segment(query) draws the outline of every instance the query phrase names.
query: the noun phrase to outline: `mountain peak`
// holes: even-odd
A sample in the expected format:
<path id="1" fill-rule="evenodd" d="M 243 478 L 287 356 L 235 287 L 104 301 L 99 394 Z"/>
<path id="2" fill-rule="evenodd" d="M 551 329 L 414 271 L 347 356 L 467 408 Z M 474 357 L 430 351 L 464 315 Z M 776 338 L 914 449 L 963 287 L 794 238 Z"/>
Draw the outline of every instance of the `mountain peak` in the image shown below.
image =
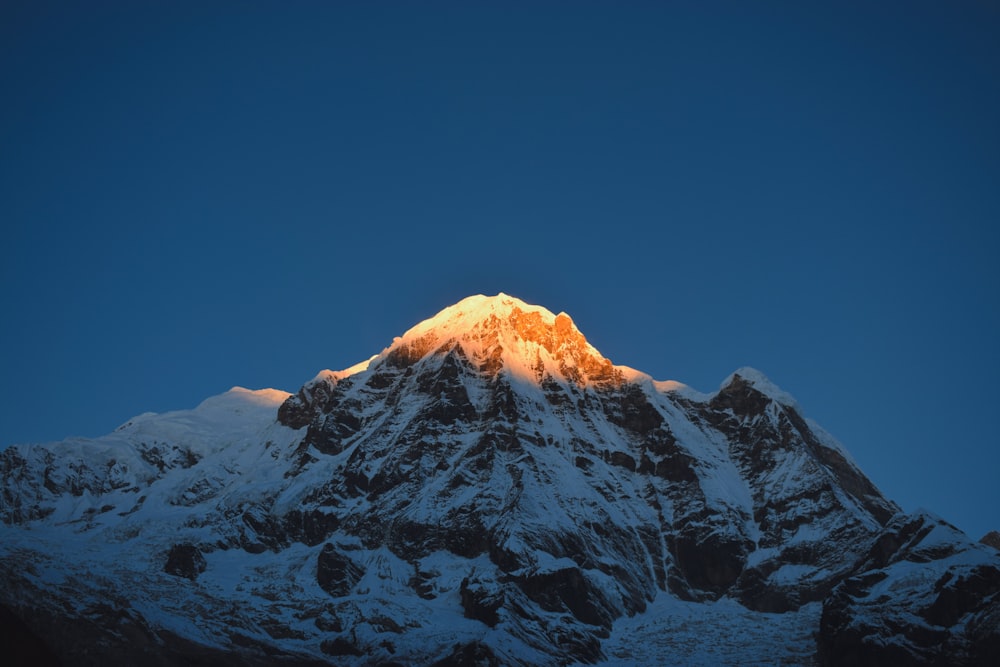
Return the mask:
<path id="1" fill-rule="evenodd" d="M 720 392 L 736 383 L 743 383 L 750 386 L 776 402 L 796 409 L 799 405 L 793 396 L 779 387 L 762 372 L 752 367 L 744 366 L 731 373 L 720 385 Z"/>
<path id="2" fill-rule="evenodd" d="M 550 378 L 579 384 L 621 382 L 623 370 L 616 367 L 588 342 L 567 313 L 561 312 L 557 315 L 543 307 L 530 304 L 502 292 L 494 296 L 475 295 L 466 298 L 421 322 L 396 339 L 381 355 L 410 365 L 430 356 L 442 356 L 457 349 L 484 373 L 494 375 L 503 371 L 516 378 L 537 382 Z"/>
<path id="3" fill-rule="evenodd" d="M 492 318 L 504 321 L 517 321 L 522 314 L 534 313 L 541 322 L 554 327 L 556 316 L 552 312 L 543 307 L 530 304 L 524 301 L 501 292 L 494 296 L 488 296 L 480 294 L 467 297 L 454 304 L 443 309 L 435 315 L 417 324 L 403 334 L 402 339 L 423 335 L 430 331 L 441 330 L 453 331 L 461 329 L 469 330 Z"/>
<path id="4" fill-rule="evenodd" d="M 927 512 L 904 514 L 878 491 L 835 440 L 785 402 L 781 391 L 755 369 L 739 368 L 715 395 L 684 394 L 601 357 L 568 317 L 501 294 L 467 298 L 412 328 L 380 354 L 345 371 L 325 372 L 275 407 L 285 392 L 235 388 L 190 410 L 141 416 L 107 437 L 0 451 L 0 613 L 34 623 L 28 630 L 52 638 L 63 662 L 138 663 L 155 653 L 163 664 L 450 664 L 559 665 L 588 663 L 689 664 L 708 656 L 735 663 L 812 663 L 813 636 L 820 664 L 840 665 L 844 655 L 867 664 L 927 663 L 987 664 L 996 653 L 1000 555 Z M 661 641 L 677 635 L 679 618 L 688 642 Z"/>

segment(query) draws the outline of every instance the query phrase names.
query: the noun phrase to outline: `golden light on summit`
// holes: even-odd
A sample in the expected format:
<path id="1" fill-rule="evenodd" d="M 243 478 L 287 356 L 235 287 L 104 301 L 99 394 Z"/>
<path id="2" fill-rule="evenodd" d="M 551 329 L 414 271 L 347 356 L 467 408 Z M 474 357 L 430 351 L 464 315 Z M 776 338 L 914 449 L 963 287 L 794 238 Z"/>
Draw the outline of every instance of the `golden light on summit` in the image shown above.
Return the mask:
<path id="1" fill-rule="evenodd" d="M 543 307 L 530 304 L 502 292 L 494 296 L 477 295 L 468 297 L 416 325 L 394 340 L 382 353 L 342 371 L 324 371 L 321 375 L 331 378 L 344 378 L 367 370 L 380 359 L 394 359 L 393 363 L 407 365 L 416 364 L 429 355 L 442 356 L 458 351 L 473 368 L 489 377 L 502 373 L 523 383 L 538 385 L 547 379 L 565 382 L 583 388 L 590 386 L 617 386 L 625 382 L 650 382 L 658 392 L 670 392 L 688 388 L 680 382 L 658 381 L 630 367 L 614 364 L 589 343 L 568 313 L 561 312 L 557 315 Z"/>
<path id="2" fill-rule="evenodd" d="M 619 384 L 633 371 L 624 367 L 616 367 L 589 344 L 568 314 L 562 312 L 557 315 L 542 307 L 529 304 L 514 297 L 501 293 L 492 297 L 477 295 L 469 297 L 423 321 L 395 340 L 384 353 L 414 363 L 429 353 L 447 354 L 457 346 L 473 365 L 488 375 L 494 375 L 503 370 L 512 377 L 535 384 L 547 377 L 582 386 L 590 384 Z"/>

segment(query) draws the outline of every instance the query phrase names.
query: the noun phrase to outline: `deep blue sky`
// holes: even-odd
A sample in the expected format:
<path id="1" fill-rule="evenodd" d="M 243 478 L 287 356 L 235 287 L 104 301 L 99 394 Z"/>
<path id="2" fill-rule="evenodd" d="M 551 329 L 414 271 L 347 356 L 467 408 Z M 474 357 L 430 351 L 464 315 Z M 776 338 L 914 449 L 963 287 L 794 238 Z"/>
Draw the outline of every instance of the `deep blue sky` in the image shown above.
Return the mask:
<path id="1" fill-rule="evenodd" d="M 375 3 L 0 3 L 0 318 L 0 445 L 104 434 L 137 413 L 187 408 L 234 385 L 295 390 L 322 368 L 344 368 L 379 351 L 409 326 L 467 295 L 502 291 L 571 315 L 590 340 L 610 359 L 708 392 L 740 365 L 756 366 L 798 398 L 805 411 L 843 441 L 876 484 L 906 508 L 929 507 L 976 537 L 1000 526 L 1000 439 L 996 425 L 1000 368 L 1000 10 L 994 2 L 749 3 Z"/>

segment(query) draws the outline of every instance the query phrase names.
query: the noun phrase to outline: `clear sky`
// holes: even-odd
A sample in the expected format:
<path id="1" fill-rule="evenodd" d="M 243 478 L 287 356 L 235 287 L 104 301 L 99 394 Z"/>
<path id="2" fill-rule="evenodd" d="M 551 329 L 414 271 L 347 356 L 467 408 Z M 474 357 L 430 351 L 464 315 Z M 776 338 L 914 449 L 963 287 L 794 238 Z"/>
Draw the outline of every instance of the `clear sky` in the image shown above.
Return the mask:
<path id="1" fill-rule="evenodd" d="M 55 4 L 34 0 L 0 5 L 0 445 L 105 434 L 137 413 L 187 408 L 234 385 L 295 390 L 322 368 L 341 369 L 380 351 L 408 327 L 467 295 L 502 291 L 571 315 L 593 344 L 614 361 L 709 392 L 740 365 L 755 366 L 798 399 L 805 412 L 842 440 L 877 486 L 907 509 L 930 508 L 976 537 L 1000 526 L 1000 438 L 997 424 L 1000 359 L 1000 5 L 982 0 L 812 3 L 676 2 L 589 3 L 115 2 Z"/>

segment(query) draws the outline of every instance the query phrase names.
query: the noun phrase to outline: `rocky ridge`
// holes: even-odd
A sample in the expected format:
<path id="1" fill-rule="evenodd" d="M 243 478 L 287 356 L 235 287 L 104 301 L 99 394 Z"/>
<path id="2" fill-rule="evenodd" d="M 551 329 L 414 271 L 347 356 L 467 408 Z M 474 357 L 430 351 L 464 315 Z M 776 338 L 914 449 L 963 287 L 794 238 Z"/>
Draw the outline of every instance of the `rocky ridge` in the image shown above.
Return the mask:
<path id="1" fill-rule="evenodd" d="M 240 663 L 425 664 L 565 664 L 604 662 L 621 629 L 671 604 L 731 610 L 729 618 L 800 619 L 803 627 L 819 621 L 818 659 L 825 664 L 931 663 L 956 657 L 970 665 L 996 655 L 1000 555 L 928 514 L 905 515 L 879 492 L 832 437 L 805 417 L 793 400 L 754 369 L 740 369 L 709 396 L 611 363 L 589 344 L 570 318 L 502 295 L 466 299 L 411 329 L 380 354 L 344 372 L 324 371 L 294 394 L 234 390 L 191 411 L 142 416 L 102 439 L 16 447 L 0 452 L 2 604 L 39 633 L 54 624 L 65 629 L 53 651 L 78 657 L 84 649 L 97 660 L 141 657 L 168 664 L 197 660 Z M 665 645 L 654 658 L 669 661 L 681 649 Z"/>

